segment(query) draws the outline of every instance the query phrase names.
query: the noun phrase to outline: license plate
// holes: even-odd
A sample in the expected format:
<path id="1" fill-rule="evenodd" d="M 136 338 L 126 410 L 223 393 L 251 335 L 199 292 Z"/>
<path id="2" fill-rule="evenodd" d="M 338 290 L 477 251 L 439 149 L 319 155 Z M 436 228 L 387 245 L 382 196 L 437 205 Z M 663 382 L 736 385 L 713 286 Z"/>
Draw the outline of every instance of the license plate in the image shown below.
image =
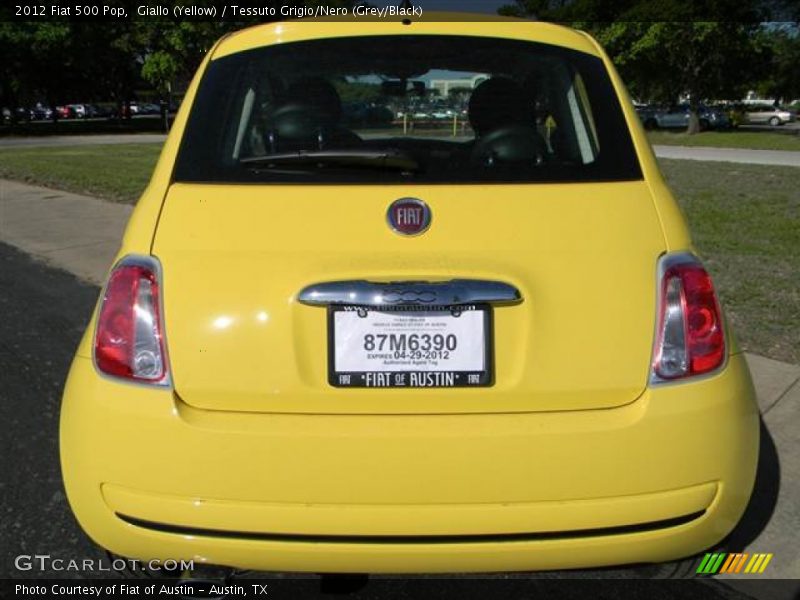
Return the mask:
<path id="1" fill-rule="evenodd" d="M 486 305 L 434 308 L 405 306 L 394 309 L 375 309 L 352 306 L 330 306 L 329 311 L 329 383 L 336 387 L 418 388 L 427 387 L 476 387 L 492 385 L 491 354 L 491 309 Z"/>

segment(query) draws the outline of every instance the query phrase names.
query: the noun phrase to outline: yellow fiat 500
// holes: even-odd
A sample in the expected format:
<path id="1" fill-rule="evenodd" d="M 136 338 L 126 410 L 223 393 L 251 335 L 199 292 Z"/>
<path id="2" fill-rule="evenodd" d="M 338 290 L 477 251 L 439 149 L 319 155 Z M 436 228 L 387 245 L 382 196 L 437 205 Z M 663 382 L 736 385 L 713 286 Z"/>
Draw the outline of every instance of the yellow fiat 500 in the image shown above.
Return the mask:
<path id="1" fill-rule="evenodd" d="M 548 569 L 662 561 L 690 555 L 718 543 L 740 520 L 753 486 L 758 444 L 758 417 L 749 372 L 722 315 L 711 279 L 694 252 L 686 224 L 661 175 L 624 86 L 604 51 L 586 34 L 551 24 L 516 21 L 399 21 L 288 22 L 258 26 L 227 36 L 211 49 L 189 89 L 153 175 L 130 220 L 124 240 L 69 374 L 61 419 L 61 458 L 68 499 L 81 525 L 98 545 L 118 555 L 142 559 L 182 559 L 234 568 L 322 572 L 428 572 Z"/>

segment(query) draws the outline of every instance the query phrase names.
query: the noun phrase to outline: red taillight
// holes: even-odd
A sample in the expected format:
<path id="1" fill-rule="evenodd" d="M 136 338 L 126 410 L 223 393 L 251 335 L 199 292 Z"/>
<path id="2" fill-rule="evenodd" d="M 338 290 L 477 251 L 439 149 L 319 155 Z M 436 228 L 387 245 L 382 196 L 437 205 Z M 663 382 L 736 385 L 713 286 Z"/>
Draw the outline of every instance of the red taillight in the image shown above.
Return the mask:
<path id="1" fill-rule="evenodd" d="M 696 258 L 687 254 L 667 256 L 662 261 L 659 304 L 658 327 L 654 352 L 653 372 L 660 379 L 673 379 L 703 374 L 715 370 L 725 361 L 725 345 L 722 315 L 710 276 Z"/>
<path id="2" fill-rule="evenodd" d="M 108 281 L 98 315 L 94 350 L 96 367 L 102 372 L 112 376 L 144 382 L 164 384 L 169 379 L 163 337 L 163 321 L 161 317 L 159 290 L 160 286 L 158 263 L 150 257 L 125 257 L 113 270 Z"/>

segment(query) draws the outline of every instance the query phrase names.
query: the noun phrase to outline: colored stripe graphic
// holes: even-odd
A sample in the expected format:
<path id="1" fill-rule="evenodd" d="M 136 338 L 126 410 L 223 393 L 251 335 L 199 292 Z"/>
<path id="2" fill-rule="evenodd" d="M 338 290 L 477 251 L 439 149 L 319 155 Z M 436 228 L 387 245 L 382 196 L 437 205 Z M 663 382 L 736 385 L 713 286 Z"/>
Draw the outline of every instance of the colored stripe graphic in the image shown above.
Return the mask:
<path id="1" fill-rule="evenodd" d="M 741 573 L 744 567 L 744 573 L 760 574 L 764 572 L 773 555 L 772 553 L 756 553 L 751 555 L 747 553 L 706 553 L 695 573 L 704 575 Z"/>
<path id="2" fill-rule="evenodd" d="M 729 572 L 735 564 L 735 560 L 736 561 L 740 555 L 731 553 L 727 555 L 727 558 L 724 562 L 722 567 L 720 571 L 721 573 L 725 573 Z"/>
<path id="3" fill-rule="evenodd" d="M 758 569 L 764 557 L 760 554 L 754 554 L 753 557 L 745 570 L 745 573 L 749 573 L 753 572 Z"/>
<path id="4" fill-rule="evenodd" d="M 722 563 L 726 556 L 726 554 L 721 552 L 711 568 L 711 573 L 717 573 Z"/>
<path id="5" fill-rule="evenodd" d="M 742 569 L 745 564 L 746 561 L 750 554 L 744 553 L 741 558 L 736 567 L 735 573 L 739 573 Z"/>
<path id="6" fill-rule="evenodd" d="M 768 553 L 770 554 L 766 554 L 766 556 L 763 562 L 759 571 L 759 573 L 763 573 L 771 559 L 772 559 L 773 555 L 772 553 Z"/>
<path id="7" fill-rule="evenodd" d="M 701 563 L 696 572 L 699 574 L 716 574 L 726 555 L 725 553 L 717 553 L 709 554 L 707 553 Z"/>
<path id="8" fill-rule="evenodd" d="M 767 565 L 773 556 L 771 553 L 761 553 L 759 554 L 754 554 L 752 559 L 745 570 L 745 573 L 763 573 Z"/>
<path id="9" fill-rule="evenodd" d="M 709 562 L 712 555 L 707 553 L 706 553 L 700 564 L 697 569 L 696 573 L 699 574 L 705 574 L 706 572 L 706 567 Z"/>

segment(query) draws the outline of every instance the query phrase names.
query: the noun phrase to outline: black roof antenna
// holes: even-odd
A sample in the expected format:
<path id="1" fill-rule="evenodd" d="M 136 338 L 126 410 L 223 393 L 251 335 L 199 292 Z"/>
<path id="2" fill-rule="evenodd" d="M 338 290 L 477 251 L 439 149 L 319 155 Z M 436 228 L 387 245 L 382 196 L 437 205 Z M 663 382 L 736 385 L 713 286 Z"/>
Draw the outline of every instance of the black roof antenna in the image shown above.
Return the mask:
<path id="1" fill-rule="evenodd" d="M 401 0 L 398 8 L 403 9 L 410 11 L 414 11 L 414 7 L 411 0 Z M 412 21 L 409 17 L 405 17 L 401 21 L 403 25 L 410 25 Z"/>

